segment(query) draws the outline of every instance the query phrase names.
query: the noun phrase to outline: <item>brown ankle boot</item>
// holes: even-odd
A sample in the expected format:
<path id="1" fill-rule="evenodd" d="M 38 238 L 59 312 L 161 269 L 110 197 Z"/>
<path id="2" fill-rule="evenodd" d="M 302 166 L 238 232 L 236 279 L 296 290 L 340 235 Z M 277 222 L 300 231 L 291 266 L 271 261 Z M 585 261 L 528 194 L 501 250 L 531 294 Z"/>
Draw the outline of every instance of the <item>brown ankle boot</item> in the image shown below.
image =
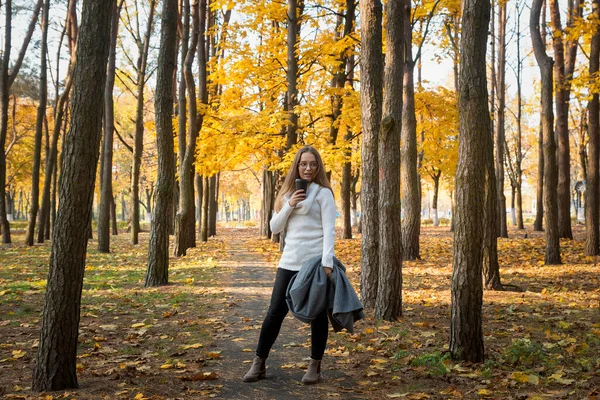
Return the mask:
<path id="1" fill-rule="evenodd" d="M 301 381 L 302 383 L 307 384 L 314 384 L 318 382 L 321 378 L 321 360 L 310 359 L 307 370 Z"/>
<path id="2" fill-rule="evenodd" d="M 253 360 L 252 364 L 248 372 L 244 375 L 243 380 L 245 382 L 253 382 L 257 381 L 266 377 L 266 364 L 265 366 L 266 359 L 256 356 Z"/>

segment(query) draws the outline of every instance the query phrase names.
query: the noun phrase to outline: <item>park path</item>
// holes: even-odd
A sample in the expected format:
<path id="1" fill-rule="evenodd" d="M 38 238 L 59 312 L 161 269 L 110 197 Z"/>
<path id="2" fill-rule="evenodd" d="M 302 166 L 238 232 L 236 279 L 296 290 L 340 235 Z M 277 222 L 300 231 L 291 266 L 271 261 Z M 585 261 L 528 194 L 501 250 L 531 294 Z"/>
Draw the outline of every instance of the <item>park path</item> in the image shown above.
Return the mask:
<path id="1" fill-rule="evenodd" d="M 353 378 L 335 366 L 335 359 L 326 355 L 323 362 L 324 380 L 316 385 L 304 385 L 300 381 L 304 373 L 303 367 L 310 353 L 309 347 L 310 327 L 288 315 L 267 362 L 267 378 L 254 383 L 244 383 L 241 379 L 249 367 L 253 357 L 261 324 L 267 311 L 276 270 L 276 262 L 269 262 L 259 253 L 251 251 L 247 241 L 257 231 L 239 228 L 232 233 L 232 241 L 228 244 L 229 260 L 221 265 L 219 283 L 230 303 L 222 315 L 221 327 L 213 334 L 216 349 L 221 351 L 221 358 L 212 362 L 212 367 L 220 378 L 214 384 L 223 385 L 216 398 L 231 399 L 316 399 L 336 397 L 347 399 L 366 399 L 365 394 L 357 393 L 354 389 L 360 390 Z"/>

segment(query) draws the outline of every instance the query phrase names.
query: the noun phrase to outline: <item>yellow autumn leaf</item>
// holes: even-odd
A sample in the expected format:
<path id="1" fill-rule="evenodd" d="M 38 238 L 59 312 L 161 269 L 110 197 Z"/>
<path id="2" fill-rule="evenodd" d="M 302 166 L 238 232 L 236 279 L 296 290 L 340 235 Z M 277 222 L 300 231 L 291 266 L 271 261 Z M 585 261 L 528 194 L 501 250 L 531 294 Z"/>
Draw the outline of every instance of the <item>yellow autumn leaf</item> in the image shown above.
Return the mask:
<path id="1" fill-rule="evenodd" d="M 27 353 L 25 351 L 21 350 L 13 350 L 12 352 L 12 356 L 14 359 L 18 359 L 24 357 Z"/>
<path id="2" fill-rule="evenodd" d="M 162 365 L 161 364 L 160 369 L 170 369 L 174 368 L 174 365 L 169 363 L 167 363 Z"/>
<path id="3" fill-rule="evenodd" d="M 183 349 L 196 349 L 201 348 L 204 346 L 200 343 L 193 343 L 195 344 L 187 345 L 183 346 Z"/>
<path id="4" fill-rule="evenodd" d="M 523 383 L 531 383 L 535 385 L 539 385 L 539 379 L 538 375 L 528 374 L 519 371 L 511 373 L 511 378 L 518 382 Z"/>
<path id="5" fill-rule="evenodd" d="M 132 325 L 131 324 L 131 328 L 135 329 L 140 328 L 145 326 L 145 324 L 143 323 L 136 323 Z"/>
<path id="6" fill-rule="evenodd" d="M 477 392 L 479 396 L 491 396 L 492 394 L 492 392 L 490 390 L 486 389 L 481 389 Z"/>

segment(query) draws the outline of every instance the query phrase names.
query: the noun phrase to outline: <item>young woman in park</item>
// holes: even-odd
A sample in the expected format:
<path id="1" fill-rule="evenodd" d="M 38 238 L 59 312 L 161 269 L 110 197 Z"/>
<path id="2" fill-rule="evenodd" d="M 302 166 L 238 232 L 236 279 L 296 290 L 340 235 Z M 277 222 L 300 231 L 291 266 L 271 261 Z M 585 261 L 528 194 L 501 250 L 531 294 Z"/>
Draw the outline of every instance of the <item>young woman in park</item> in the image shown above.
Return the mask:
<path id="1" fill-rule="evenodd" d="M 291 279 L 295 276 L 306 261 L 317 256 L 322 256 L 321 263 L 328 278 L 331 274 L 333 265 L 336 209 L 332 190 L 320 155 L 313 147 L 307 146 L 298 151 L 288 172 L 275 202 L 275 212 L 270 222 L 271 229 L 274 234 L 285 231 L 285 246 L 278 267 L 269 308 L 261 329 L 255 358 L 250 369 L 242 379 L 246 382 L 253 382 L 266 377 L 265 362 L 278 335 L 283 321 L 289 310 L 286 301 L 286 290 Z M 320 377 L 320 364 L 325 351 L 328 334 L 328 316 L 325 310 L 311 322 L 311 358 L 302 382 L 306 384 L 318 383 Z M 307 181 L 308 185 L 307 190 L 296 190 L 296 182 L 299 178 Z"/>

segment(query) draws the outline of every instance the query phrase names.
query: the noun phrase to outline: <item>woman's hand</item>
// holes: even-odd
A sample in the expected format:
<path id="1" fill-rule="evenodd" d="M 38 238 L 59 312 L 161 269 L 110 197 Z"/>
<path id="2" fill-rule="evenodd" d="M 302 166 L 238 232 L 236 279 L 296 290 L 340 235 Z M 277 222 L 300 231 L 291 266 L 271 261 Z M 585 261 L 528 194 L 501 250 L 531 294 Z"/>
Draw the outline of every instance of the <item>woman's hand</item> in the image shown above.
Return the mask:
<path id="1" fill-rule="evenodd" d="M 332 272 L 332 268 L 331 267 L 327 267 L 325 266 L 323 267 L 327 276 L 327 278 L 330 278 Z"/>
<path id="2" fill-rule="evenodd" d="M 297 190 L 291 197 L 288 202 L 291 207 L 296 207 L 297 204 L 302 201 L 306 198 L 306 193 L 302 190 Z"/>

